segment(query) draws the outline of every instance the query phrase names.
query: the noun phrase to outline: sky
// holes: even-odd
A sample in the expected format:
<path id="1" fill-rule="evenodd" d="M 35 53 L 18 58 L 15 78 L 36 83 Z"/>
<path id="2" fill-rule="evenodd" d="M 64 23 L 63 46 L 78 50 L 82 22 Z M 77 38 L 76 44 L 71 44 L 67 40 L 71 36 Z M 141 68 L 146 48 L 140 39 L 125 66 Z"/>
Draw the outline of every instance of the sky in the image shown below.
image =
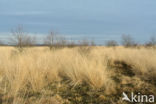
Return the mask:
<path id="1" fill-rule="evenodd" d="M 129 34 L 136 39 L 137 42 L 144 42 L 148 40 L 151 36 L 156 35 L 156 0 L 0 0 L 0 38 L 4 38 L 11 30 L 11 29 L 15 28 L 19 25 L 23 25 L 26 31 L 32 34 L 36 35 L 41 36 L 49 33 L 47 32 L 53 31 L 57 32 L 62 35 L 73 38 L 77 39 L 82 38 L 87 38 L 95 40 L 97 42 L 102 43 L 107 40 L 115 40 L 120 41 L 122 34 Z"/>

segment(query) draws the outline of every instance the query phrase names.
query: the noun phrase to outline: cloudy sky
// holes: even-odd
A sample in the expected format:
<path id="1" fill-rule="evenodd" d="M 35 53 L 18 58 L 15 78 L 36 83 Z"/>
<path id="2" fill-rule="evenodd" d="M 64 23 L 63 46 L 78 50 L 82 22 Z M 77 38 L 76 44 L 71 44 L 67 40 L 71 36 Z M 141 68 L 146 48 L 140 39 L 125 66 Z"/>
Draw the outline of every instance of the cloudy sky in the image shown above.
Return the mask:
<path id="1" fill-rule="evenodd" d="M 4 37 L 4 34 L 7 34 L 12 29 L 16 27 L 20 24 L 24 26 L 26 30 L 32 34 L 47 34 L 50 30 L 55 31 L 61 34 L 77 38 L 80 37 L 85 37 L 92 38 L 97 41 L 109 40 L 110 39 L 120 40 L 122 34 L 129 34 L 133 36 L 138 42 L 142 42 L 147 41 L 150 36 L 156 35 L 156 0 L 0 0 L 0 37 Z"/>

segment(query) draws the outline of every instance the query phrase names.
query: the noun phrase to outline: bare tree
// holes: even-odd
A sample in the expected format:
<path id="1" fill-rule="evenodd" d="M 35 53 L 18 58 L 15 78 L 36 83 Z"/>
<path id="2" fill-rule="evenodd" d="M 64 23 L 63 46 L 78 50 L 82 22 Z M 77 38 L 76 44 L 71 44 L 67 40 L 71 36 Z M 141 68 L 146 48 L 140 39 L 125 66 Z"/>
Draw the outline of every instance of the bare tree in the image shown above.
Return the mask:
<path id="1" fill-rule="evenodd" d="M 136 43 L 133 38 L 129 35 L 122 35 L 122 45 L 124 45 L 126 47 L 135 46 L 136 44 Z"/>
<path id="2" fill-rule="evenodd" d="M 49 36 L 48 34 L 44 41 L 45 45 L 48 45 L 49 48 L 52 49 L 54 45 L 54 41 L 56 41 L 56 36 L 54 32 L 50 32 Z"/>
<path id="3" fill-rule="evenodd" d="M 54 48 L 58 48 L 63 47 L 67 45 L 67 42 L 65 37 L 58 35 L 53 32 L 50 32 L 49 36 L 48 34 L 44 41 L 45 45 L 47 45 L 50 49 Z"/>
<path id="4" fill-rule="evenodd" d="M 114 40 L 110 40 L 106 42 L 106 46 L 110 46 L 109 47 L 113 46 L 117 46 L 119 44 Z"/>
<path id="5" fill-rule="evenodd" d="M 58 36 L 57 34 L 56 41 L 56 46 L 60 47 L 67 46 L 67 41 L 65 37 L 62 36 Z"/>
<path id="6" fill-rule="evenodd" d="M 148 46 L 155 46 L 156 44 L 156 37 L 155 36 L 151 36 L 149 42 L 145 45 Z"/>
<path id="7" fill-rule="evenodd" d="M 10 43 L 14 45 L 19 48 L 22 48 L 26 46 L 30 46 L 34 45 L 36 41 L 35 42 L 35 37 L 31 36 L 27 34 L 25 33 L 27 32 L 24 32 L 23 26 L 19 25 L 15 30 L 12 30 L 12 37 L 10 39 Z"/>
<path id="8" fill-rule="evenodd" d="M 27 35 L 25 38 L 24 42 L 24 46 L 32 46 L 36 44 L 36 37 L 34 36 Z"/>

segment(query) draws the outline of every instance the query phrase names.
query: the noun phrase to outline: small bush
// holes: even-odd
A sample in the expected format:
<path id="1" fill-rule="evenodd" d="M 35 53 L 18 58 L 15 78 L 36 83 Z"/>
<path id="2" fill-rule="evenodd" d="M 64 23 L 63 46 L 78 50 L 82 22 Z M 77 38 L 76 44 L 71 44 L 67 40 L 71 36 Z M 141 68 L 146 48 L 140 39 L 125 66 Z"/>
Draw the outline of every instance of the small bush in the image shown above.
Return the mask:
<path id="1" fill-rule="evenodd" d="M 106 42 L 106 46 L 110 47 L 113 46 L 117 46 L 119 44 L 114 40 L 110 40 Z"/>
<path id="2" fill-rule="evenodd" d="M 122 45 L 126 47 L 130 47 L 135 46 L 137 45 L 133 38 L 129 35 L 122 35 Z"/>
<path id="3" fill-rule="evenodd" d="M 146 46 L 156 46 L 156 37 L 154 36 L 152 36 L 149 41 L 149 42 L 144 45 Z"/>

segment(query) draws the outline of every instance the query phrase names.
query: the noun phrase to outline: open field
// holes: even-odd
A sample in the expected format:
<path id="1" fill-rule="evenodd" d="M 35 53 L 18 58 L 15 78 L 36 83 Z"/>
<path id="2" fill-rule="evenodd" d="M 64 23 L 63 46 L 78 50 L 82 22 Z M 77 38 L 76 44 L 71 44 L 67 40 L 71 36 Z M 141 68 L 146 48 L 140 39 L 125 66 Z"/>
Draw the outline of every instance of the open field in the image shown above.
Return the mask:
<path id="1" fill-rule="evenodd" d="M 0 47 L 0 103 L 7 104 L 130 104 L 122 101 L 122 92 L 139 92 L 145 94 L 151 94 L 156 95 L 156 49 L 152 48 L 134 48 L 114 47 L 110 48 L 106 47 L 95 46 L 93 47 L 84 47 L 66 48 L 49 50 L 49 48 L 45 47 L 38 47 L 26 48 L 20 53 L 16 48 L 12 47 Z"/>

